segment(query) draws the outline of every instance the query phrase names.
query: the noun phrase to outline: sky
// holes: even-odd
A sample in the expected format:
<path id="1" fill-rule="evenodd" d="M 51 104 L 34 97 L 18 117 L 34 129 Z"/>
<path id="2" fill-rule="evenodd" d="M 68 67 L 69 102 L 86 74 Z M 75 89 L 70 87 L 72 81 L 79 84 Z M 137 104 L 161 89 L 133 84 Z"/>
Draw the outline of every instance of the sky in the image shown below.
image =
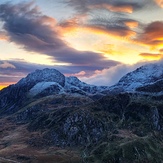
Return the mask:
<path id="1" fill-rule="evenodd" d="M 54 68 L 58 70 L 66 76 L 76 76 L 81 80 L 93 85 L 105 85 L 109 86 L 115 84 L 124 75 L 140 66 L 148 63 L 162 60 L 163 56 L 163 0 L 76 0 L 24 0 L 26 1 L 18 0 L 11 1 L 5 0 L 1 0 L 0 3 L 0 89 L 9 85 L 15 83 L 28 74 L 38 69 L 49 68 Z"/>

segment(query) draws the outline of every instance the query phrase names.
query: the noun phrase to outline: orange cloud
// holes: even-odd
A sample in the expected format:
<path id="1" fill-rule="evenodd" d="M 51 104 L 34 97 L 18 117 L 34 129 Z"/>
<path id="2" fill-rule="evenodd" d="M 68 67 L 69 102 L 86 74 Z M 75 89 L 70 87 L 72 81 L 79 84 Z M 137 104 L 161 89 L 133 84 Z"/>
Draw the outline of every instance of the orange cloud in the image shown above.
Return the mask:
<path id="1" fill-rule="evenodd" d="M 130 28 L 134 28 L 138 27 L 139 23 L 136 21 L 128 21 L 124 22 L 125 25 Z"/>
<path id="2" fill-rule="evenodd" d="M 162 9 L 163 7 L 163 0 L 155 0 L 155 1 L 159 7 L 160 6 Z"/>
<path id="3" fill-rule="evenodd" d="M 83 25 L 84 23 L 85 22 L 87 18 L 87 14 L 82 14 L 78 15 L 72 18 L 60 23 L 57 27 L 57 29 L 59 32 L 61 36 L 63 33 L 69 33 L 74 32 L 78 30 L 78 28 L 82 27 L 82 23 Z"/>
<path id="4" fill-rule="evenodd" d="M 127 37 L 125 38 L 131 37 L 136 35 L 136 33 L 134 31 L 125 29 L 115 29 L 117 28 L 113 29 L 107 29 L 102 27 L 88 26 L 83 29 L 99 34 L 101 34 L 112 35 L 116 37 L 116 36 L 119 37 Z"/>
<path id="5" fill-rule="evenodd" d="M 133 11 L 133 6 L 129 5 L 124 5 L 118 6 L 109 4 L 105 3 L 107 4 L 104 3 L 103 4 L 93 5 L 89 6 L 89 9 L 99 9 L 97 8 L 101 9 L 105 9 L 113 12 L 119 12 L 128 13 L 132 13 Z"/>
<path id="6" fill-rule="evenodd" d="M 67 43 L 70 46 L 77 49 L 77 50 L 86 51 L 88 50 L 100 53 L 110 59 L 126 63 L 134 63 L 143 58 L 137 55 L 141 52 L 138 50 L 136 51 L 131 48 L 130 47 L 132 42 L 132 46 L 134 42 L 130 39 L 136 35 L 136 32 L 127 27 L 126 28 L 124 27 L 120 28 L 116 26 L 109 29 L 109 26 L 108 28 L 104 26 L 96 25 L 87 25 L 79 26 L 78 24 L 74 24 L 74 26 L 72 22 L 72 24 L 66 24 L 65 26 L 61 26 L 60 29 L 60 33 L 62 33 Z M 125 47 L 121 45 L 124 44 L 124 42 L 129 46 Z M 133 60 L 132 54 L 136 58 Z M 101 43 L 100 39 L 104 40 Z M 88 39 L 94 37 L 93 41 L 92 39 Z M 138 45 L 135 42 L 136 46 Z"/>
<path id="7" fill-rule="evenodd" d="M 81 30 L 83 31 L 87 31 L 92 33 L 97 34 L 111 35 L 115 37 L 120 37 L 118 38 L 123 37 L 128 38 L 132 37 L 136 35 L 136 32 L 133 31 L 129 29 L 124 29 L 122 28 L 118 29 L 114 28 L 110 29 L 108 27 L 108 29 L 104 27 L 96 26 L 79 26 L 76 24 L 72 24 L 69 26 L 65 26 L 59 27 L 60 31 L 63 35 L 66 34 L 70 34 L 81 31 Z"/>
<path id="8" fill-rule="evenodd" d="M 150 60 L 161 60 L 159 59 L 163 58 L 163 54 L 157 53 L 159 54 L 147 53 L 140 53 L 142 54 L 138 54 L 145 59 Z"/>
<path id="9" fill-rule="evenodd" d="M 65 21 L 60 24 L 59 23 L 58 30 L 61 31 L 59 32 L 63 34 L 64 33 L 68 33 L 76 31 L 76 30 L 78 27 L 78 19 L 75 17 L 70 19 L 66 21 Z"/>
<path id="10" fill-rule="evenodd" d="M 116 6 L 104 4 L 104 8 L 105 8 L 113 12 L 118 12 L 131 13 L 133 12 L 133 7 L 129 5 L 120 6 Z"/>
<path id="11" fill-rule="evenodd" d="M 154 49 L 155 48 L 162 48 L 163 46 L 163 22 L 159 21 L 155 21 L 157 22 L 150 23 L 144 30 L 144 33 L 140 34 L 137 39 L 137 41 L 143 44 L 148 45 L 152 48 Z"/>

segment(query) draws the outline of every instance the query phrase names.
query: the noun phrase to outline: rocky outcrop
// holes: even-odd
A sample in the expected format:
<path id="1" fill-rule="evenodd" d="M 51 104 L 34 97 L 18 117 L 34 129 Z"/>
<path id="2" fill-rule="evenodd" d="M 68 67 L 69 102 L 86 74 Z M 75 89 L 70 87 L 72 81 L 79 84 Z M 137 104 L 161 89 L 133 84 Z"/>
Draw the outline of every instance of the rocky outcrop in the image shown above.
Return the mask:
<path id="1" fill-rule="evenodd" d="M 62 101 L 66 101 L 65 97 L 60 97 L 60 99 L 54 99 L 43 101 L 39 101 L 30 105 L 18 113 L 15 120 L 17 124 L 22 123 L 28 124 L 28 129 L 32 132 L 40 131 L 44 133 L 42 136 L 46 144 L 51 145 L 55 145 L 63 147 L 72 146 L 74 147 L 79 146 L 85 146 L 93 144 L 97 144 L 102 141 L 108 141 L 109 134 L 113 134 L 120 129 L 123 130 L 127 130 L 133 133 L 138 137 L 143 137 L 154 131 L 162 133 L 163 131 L 163 111 L 160 105 L 154 102 L 156 101 L 148 101 L 144 96 L 140 97 L 133 94 L 123 93 L 125 94 L 121 94 L 112 96 L 106 96 L 94 102 L 89 101 L 84 104 L 77 105 L 68 105 L 67 108 L 64 102 Z M 59 101 L 58 108 L 56 107 Z"/>

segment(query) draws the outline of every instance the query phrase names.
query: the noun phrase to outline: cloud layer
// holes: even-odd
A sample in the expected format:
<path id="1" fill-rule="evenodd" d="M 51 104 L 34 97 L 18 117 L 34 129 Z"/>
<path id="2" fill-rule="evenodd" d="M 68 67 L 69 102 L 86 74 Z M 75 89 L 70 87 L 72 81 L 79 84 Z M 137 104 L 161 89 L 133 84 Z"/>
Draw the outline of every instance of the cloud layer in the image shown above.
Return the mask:
<path id="1" fill-rule="evenodd" d="M 148 60 L 158 60 L 163 58 L 163 21 L 154 21 L 146 24 L 132 15 L 134 13 L 141 11 L 150 5 L 161 9 L 162 5 L 162 1 L 156 0 L 145 0 L 141 1 L 133 0 L 134 1 L 120 0 L 62 0 L 63 3 L 67 3 L 67 5 L 77 12 L 76 14 L 68 19 L 58 22 L 57 19 L 43 14 L 39 8 L 33 2 L 25 3 L 23 2 L 18 4 L 10 3 L 0 4 L 0 20 L 2 23 L 2 29 L 0 29 L 0 41 L 6 40 L 7 42 L 11 42 L 17 45 L 18 48 L 22 48 L 27 51 L 37 53 L 37 54 L 50 56 L 54 65 L 58 63 L 62 63 L 63 67 L 57 66 L 42 65 L 29 63 L 23 60 L 19 60 L 13 59 L 0 61 L 0 83 L 4 83 L 8 81 L 12 83 L 16 82 L 22 77 L 36 69 L 41 69 L 46 67 L 55 68 L 67 75 L 75 75 L 82 78 L 84 80 L 96 84 L 98 83 L 106 85 L 113 85 L 121 76 L 137 67 L 139 64 L 132 66 L 125 65 L 121 63 L 121 59 L 115 61 L 110 59 L 113 55 L 113 57 L 118 54 L 119 58 L 123 57 L 125 50 L 129 53 L 128 49 L 129 45 L 135 46 L 133 51 L 135 52 L 136 46 L 141 46 L 143 52 L 137 51 L 137 57 Z M 65 33 L 70 33 L 77 30 L 92 33 L 92 41 L 94 39 L 93 34 L 106 35 L 104 36 L 108 39 L 106 44 L 105 40 L 100 43 L 94 44 L 94 49 L 91 51 L 80 51 L 73 49 L 76 47 L 71 47 L 65 40 Z M 117 41 L 122 42 L 121 46 L 116 46 Z M 148 48 L 156 51 L 153 52 L 149 50 L 145 51 Z M 129 57 L 134 60 L 132 54 Z M 144 50 L 142 47 L 148 47 Z M 112 42 L 113 37 L 115 40 Z"/>

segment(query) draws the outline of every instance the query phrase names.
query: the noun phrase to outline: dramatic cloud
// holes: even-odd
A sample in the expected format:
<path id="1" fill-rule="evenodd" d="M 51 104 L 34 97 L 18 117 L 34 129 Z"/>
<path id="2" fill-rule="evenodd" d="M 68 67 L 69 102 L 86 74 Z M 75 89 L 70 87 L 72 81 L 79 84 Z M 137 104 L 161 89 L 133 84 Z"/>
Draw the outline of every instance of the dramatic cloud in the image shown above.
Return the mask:
<path id="1" fill-rule="evenodd" d="M 148 45 L 152 47 L 160 47 L 160 49 L 163 45 L 163 22 L 161 21 L 157 21 L 153 22 L 149 24 L 144 28 L 144 32 L 138 36 L 137 40 L 142 43 L 146 45 Z"/>
<path id="2" fill-rule="evenodd" d="M 32 4 L 28 3 L 26 4 L 22 3 L 22 4 L 15 5 L 7 4 L 0 5 L 0 17 L 1 19 L 4 23 L 3 27 L 7 32 L 9 36 L 11 41 L 15 42 L 18 44 L 23 45 L 26 49 L 35 51 L 39 49 L 41 50 L 56 49 L 60 48 L 65 45 L 62 40 L 57 37 L 59 37 L 56 30 L 53 28 L 55 24 L 55 20 L 49 17 L 42 15 L 39 11 L 37 7 L 32 7 Z"/>
<path id="3" fill-rule="evenodd" d="M 145 1 L 141 2 L 133 1 L 134 2 L 129 2 L 122 0 L 123 1 L 117 0 L 113 1 L 109 0 L 91 0 L 93 1 L 85 0 L 68 0 L 68 4 L 72 7 L 74 7 L 78 12 L 79 10 L 78 16 L 76 16 L 72 19 L 63 21 L 60 25 L 61 25 L 63 32 L 67 32 L 67 33 L 74 30 L 75 32 L 79 27 L 83 30 L 94 31 L 94 33 L 102 33 L 111 35 L 119 37 L 132 37 L 136 35 L 136 32 L 132 29 L 138 27 L 139 23 L 139 22 L 129 17 L 129 14 L 124 14 L 127 13 L 132 13 L 134 9 L 135 10 L 141 9 L 145 5 Z M 80 21 L 80 15 L 83 16 L 84 14 L 84 21 Z"/>
<path id="4" fill-rule="evenodd" d="M 0 20 L 2 21 L 1 25 L 2 31 L 0 31 L 0 40 L 5 40 L 14 43 L 17 47 L 25 49 L 27 51 L 37 53 L 37 55 L 42 54 L 50 57 L 55 66 L 43 65 L 28 63 L 22 60 L 10 60 L 0 61 L 0 85 L 9 81 L 12 83 L 17 82 L 18 80 L 36 69 L 42 69 L 46 67 L 57 69 L 66 75 L 74 75 L 80 77 L 86 81 L 96 84 L 111 85 L 118 81 L 121 76 L 137 67 L 138 65 L 131 66 L 123 65 L 120 63 L 109 59 L 111 58 L 124 63 L 137 62 L 137 58 L 133 59 L 133 56 L 146 60 L 145 59 L 153 60 L 162 58 L 163 32 L 163 22 L 161 21 L 153 22 L 147 25 L 142 25 L 142 23 L 136 20 L 136 16 L 132 15 L 136 11 L 142 9 L 147 1 L 146 0 L 139 2 L 135 0 L 131 2 L 126 0 L 117 0 L 113 1 L 109 0 L 62 0 L 77 11 L 75 16 L 59 22 L 54 18 L 44 15 L 39 8 L 32 3 L 22 3 L 16 4 L 12 3 L 0 4 Z M 67 41 L 65 37 L 66 33 L 73 34 L 74 30 L 78 33 L 87 32 L 92 40 L 92 45 L 89 44 L 89 40 L 81 37 L 81 39 L 93 48 L 84 48 L 91 51 L 85 51 L 81 48 L 82 51 L 78 51 L 72 48 L 77 48 Z M 143 54 L 138 48 L 137 52 L 137 43 L 149 46 L 154 48 L 157 47 L 159 52 L 152 53 L 148 52 Z M 56 66 L 57 62 L 63 64 L 63 66 Z M 99 36 L 104 38 L 99 41 Z M 153 2 L 157 8 L 159 8 L 154 1 Z M 131 44 L 131 43 L 135 41 L 135 45 Z M 81 34 L 77 39 L 80 39 Z M 133 47 L 130 49 L 130 44 Z M 96 52 L 101 52 L 102 54 Z"/>
<path id="5" fill-rule="evenodd" d="M 90 31 L 96 33 L 115 36 L 116 37 L 131 37 L 136 35 L 136 32 L 131 28 L 134 28 L 138 26 L 139 24 L 140 23 L 132 19 L 123 18 L 119 18 L 113 17 L 115 18 L 104 16 L 106 17 L 100 18 L 100 17 L 89 20 L 89 21 L 82 24 L 80 24 L 80 22 L 75 19 L 67 20 L 61 23 L 60 24 L 60 28 L 63 33 L 70 33 L 70 31 L 74 31 L 74 32 L 78 29 L 80 29 L 84 31 Z"/>
<path id="6" fill-rule="evenodd" d="M 93 70 L 100 70 L 110 66 L 118 64 L 118 63 L 114 61 L 110 61 L 101 54 L 90 52 L 80 52 L 71 48 L 66 45 L 61 38 L 61 34 L 59 33 L 57 24 L 56 20 L 50 17 L 41 14 L 37 7 L 33 7 L 32 3 L 21 3 L 17 5 L 6 4 L 0 5 L 0 17 L 4 24 L 3 27 L 7 33 L 9 37 L 10 41 L 11 41 L 21 46 L 28 51 L 32 51 L 48 55 L 53 57 L 55 62 L 60 62 L 72 64 L 72 65 L 86 67 Z"/>

